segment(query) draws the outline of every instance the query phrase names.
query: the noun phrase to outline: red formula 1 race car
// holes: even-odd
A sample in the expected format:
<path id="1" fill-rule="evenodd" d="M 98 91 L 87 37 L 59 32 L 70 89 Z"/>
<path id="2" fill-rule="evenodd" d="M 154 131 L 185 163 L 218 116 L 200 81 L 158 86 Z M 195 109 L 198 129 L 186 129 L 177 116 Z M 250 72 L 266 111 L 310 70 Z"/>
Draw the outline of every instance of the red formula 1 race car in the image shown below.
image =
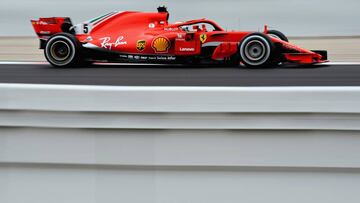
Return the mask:
<path id="1" fill-rule="evenodd" d="M 63 17 L 41 18 L 37 20 L 31 20 L 32 24 L 40 40 L 40 48 L 44 50 L 45 56 L 49 63 L 56 67 L 68 67 L 87 64 L 94 62 L 132 62 L 151 63 L 210 64 L 244 65 L 248 67 L 261 67 L 280 64 L 288 62 L 300 64 L 313 64 L 327 62 L 327 51 L 310 51 L 289 43 L 287 37 L 279 31 L 267 30 L 266 25 L 264 32 L 226 31 L 214 22 L 206 19 L 188 21 L 172 24 L 168 23 L 169 13 L 165 7 L 159 7 L 157 12 L 148 13 L 144 12 L 113 12 L 78 25 L 73 25 L 69 17 Z"/>

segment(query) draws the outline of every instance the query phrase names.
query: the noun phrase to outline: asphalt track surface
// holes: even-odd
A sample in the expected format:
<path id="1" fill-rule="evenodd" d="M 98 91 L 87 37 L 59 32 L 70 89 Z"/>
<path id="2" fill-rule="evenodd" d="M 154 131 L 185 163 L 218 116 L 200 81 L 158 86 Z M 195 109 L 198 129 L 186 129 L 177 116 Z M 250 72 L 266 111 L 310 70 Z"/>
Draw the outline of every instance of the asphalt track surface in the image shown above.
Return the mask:
<path id="1" fill-rule="evenodd" d="M 2 64 L 0 67 L 0 83 L 52 84 L 93 85 L 130 86 L 360 86 L 360 65 L 323 65 L 308 67 L 299 67 L 293 66 L 262 69 L 248 69 L 241 67 L 237 68 L 229 67 L 200 67 L 165 65 L 160 66 L 154 65 L 147 66 L 139 65 L 95 65 L 87 67 L 62 69 L 54 68 L 47 64 Z"/>

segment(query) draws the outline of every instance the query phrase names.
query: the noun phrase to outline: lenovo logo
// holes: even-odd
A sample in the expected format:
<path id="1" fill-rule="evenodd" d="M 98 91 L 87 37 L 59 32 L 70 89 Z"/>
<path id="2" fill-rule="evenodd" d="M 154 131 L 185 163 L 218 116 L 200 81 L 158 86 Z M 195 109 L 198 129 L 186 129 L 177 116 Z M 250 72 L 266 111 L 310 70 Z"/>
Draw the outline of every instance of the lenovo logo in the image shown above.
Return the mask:
<path id="1" fill-rule="evenodd" d="M 180 48 L 180 51 L 183 52 L 194 52 L 195 50 L 195 48 Z"/>

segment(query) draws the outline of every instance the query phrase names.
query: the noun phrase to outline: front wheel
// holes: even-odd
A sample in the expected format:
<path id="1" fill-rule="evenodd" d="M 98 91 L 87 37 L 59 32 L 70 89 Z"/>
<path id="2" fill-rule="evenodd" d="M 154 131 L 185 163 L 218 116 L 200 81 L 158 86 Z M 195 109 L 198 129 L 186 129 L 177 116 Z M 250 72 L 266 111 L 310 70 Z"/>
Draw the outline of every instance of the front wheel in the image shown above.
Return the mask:
<path id="1" fill-rule="evenodd" d="M 240 44 L 239 49 L 239 55 L 242 62 L 248 67 L 256 68 L 257 67 L 263 67 L 271 64 L 273 56 L 274 45 L 270 39 L 269 38 L 269 37 L 264 34 L 260 33 L 253 33 L 255 34 L 251 34 L 244 38 Z"/>
<path id="2" fill-rule="evenodd" d="M 48 40 L 44 51 L 47 61 L 52 65 L 56 67 L 66 67 L 77 66 L 81 64 L 82 60 L 81 52 L 82 48 L 81 44 L 80 43 L 76 38 L 76 37 L 70 34 L 66 33 L 61 33 L 53 36 Z"/>
<path id="3" fill-rule="evenodd" d="M 275 30 L 270 30 L 266 33 L 270 36 L 284 41 L 289 42 L 288 37 L 287 39 L 286 35 L 279 31 Z"/>

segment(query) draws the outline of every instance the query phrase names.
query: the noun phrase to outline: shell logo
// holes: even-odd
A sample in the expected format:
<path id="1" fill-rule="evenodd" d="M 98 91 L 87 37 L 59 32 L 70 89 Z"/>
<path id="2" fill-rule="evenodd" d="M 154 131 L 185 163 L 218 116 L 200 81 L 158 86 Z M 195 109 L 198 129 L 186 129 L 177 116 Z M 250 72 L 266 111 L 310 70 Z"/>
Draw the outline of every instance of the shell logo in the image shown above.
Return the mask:
<path id="1" fill-rule="evenodd" d="M 154 39 L 152 43 L 152 47 L 156 53 L 168 53 L 169 50 L 171 46 L 171 44 L 168 38 L 164 37 L 159 37 L 155 39 Z"/>

